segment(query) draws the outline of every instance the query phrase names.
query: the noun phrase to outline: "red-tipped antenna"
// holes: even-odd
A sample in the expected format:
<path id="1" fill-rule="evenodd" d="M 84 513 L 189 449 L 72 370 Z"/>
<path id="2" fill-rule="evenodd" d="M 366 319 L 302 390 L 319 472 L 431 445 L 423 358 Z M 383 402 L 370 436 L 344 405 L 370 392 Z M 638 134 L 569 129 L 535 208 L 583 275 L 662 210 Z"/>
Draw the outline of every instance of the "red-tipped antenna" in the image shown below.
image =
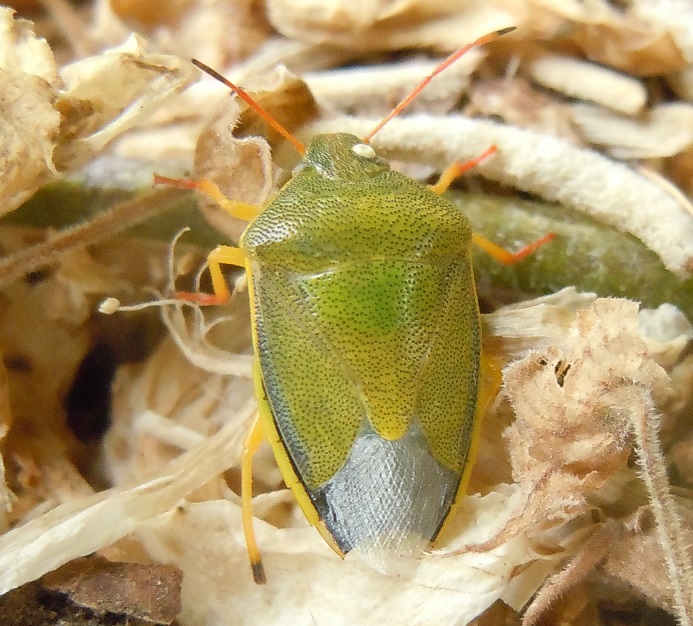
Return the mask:
<path id="1" fill-rule="evenodd" d="M 368 135 L 363 138 L 363 143 L 368 144 L 374 135 L 378 132 L 392 119 L 401 113 L 419 94 L 431 81 L 434 77 L 440 73 L 456 61 L 472 48 L 486 44 L 505 34 L 515 31 L 517 27 L 508 27 L 487 34 L 479 38 L 473 42 L 462 47 L 452 54 L 437 66 L 432 73 L 422 80 L 420 84 L 415 87 L 410 94 L 401 101 Z"/>
<path id="2" fill-rule="evenodd" d="M 302 157 L 305 153 L 305 146 L 287 130 L 255 101 L 249 94 L 216 71 L 198 60 L 193 58 L 191 61 L 195 66 L 231 89 L 234 93 L 248 104 L 264 120 L 285 138 L 291 142 L 294 147 Z"/>

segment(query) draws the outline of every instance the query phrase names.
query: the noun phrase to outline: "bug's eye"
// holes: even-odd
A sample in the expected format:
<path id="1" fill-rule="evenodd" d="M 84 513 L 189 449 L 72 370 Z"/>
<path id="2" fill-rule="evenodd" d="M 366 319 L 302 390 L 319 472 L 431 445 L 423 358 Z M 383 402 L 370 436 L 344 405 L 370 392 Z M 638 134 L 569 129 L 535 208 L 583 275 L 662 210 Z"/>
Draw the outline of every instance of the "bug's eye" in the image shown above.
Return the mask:
<path id="1" fill-rule="evenodd" d="M 355 144 L 351 149 L 354 154 L 360 157 L 370 159 L 375 158 L 376 154 L 374 149 L 369 145 L 362 143 L 358 144 Z"/>

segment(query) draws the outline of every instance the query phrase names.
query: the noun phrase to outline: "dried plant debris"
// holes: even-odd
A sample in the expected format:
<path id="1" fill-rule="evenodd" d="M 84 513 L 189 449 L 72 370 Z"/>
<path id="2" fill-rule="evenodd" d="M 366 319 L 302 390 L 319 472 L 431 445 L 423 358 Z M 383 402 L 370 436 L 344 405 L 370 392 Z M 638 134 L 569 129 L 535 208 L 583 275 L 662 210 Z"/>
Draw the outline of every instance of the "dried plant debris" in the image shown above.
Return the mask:
<path id="1" fill-rule="evenodd" d="M 460 3 L 251 0 L 150 2 L 45 0 L 34 24 L 0 8 L 0 80 L 4 81 L 0 117 L 2 213 L 10 213 L 47 182 L 54 185 L 0 228 L 0 560 L 0 609 L 5 622 L 21 608 L 24 623 L 45 623 L 59 613 L 64 623 L 297 624 L 610 624 L 670 620 L 692 623 L 691 532 L 693 369 L 693 184 L 693 17 L 688 6 L 662 1 L 471 0 Z M 388 124 L 372 141 L 378 153 L 425 184 L 451 163 L 476 157 L 494 143 L 500 150 L 485 161 L 449 195 L 480 232 L 512 249 L 549 231 L 559 238 L 511 271 L 491 266 L 481 253 L 473 259 L 484 308 L 484 350 L 505 367 L 503 391 L 485 419 L 469 491 L 435 548 L 394 576 L 378 574 L 353 555 L 341 562 L 306 522 L 283 482 L 268 446 L 255 458 L 254 521 L 270 581 L 259 588 L 249 575 L 239 500 L 242 442 L 255 412 L 248 302 L 243 275 L 227 273 L 235 291 L 229 305 L 211 310 L 177 303 L 106 317 L 95 312 L 105 295 L 131 303 L 155 302 L 179 288 L 208 290 L 205 272 L 193 277 L 211 246 L 238 238 L 244 225 L 203 200 L 204 216 L 219 232 L 195 224 L 193 195 L 170 187 L 151 191 L 152 174 L 208 176 L 231 198 L 263 206 L 299 160 L 292 147 L 208 76 L 199 77 L 188 61 L 194 56 L 237 81 L 303 141 L 320 132 L 349 131 L 363 135 L 446 54 L 486 32 L 513 25 L 518 30 L 472 53 L 440 75 L 404 115 Z M 117 239 L 112 235 L 166 208 L 171 214 Z M 93 189 L 115 191 L 107 202 L 89 194 Z M 186 224 L 194 229 L 170 242 Z"/>
<path id="2" fill-rule="evenodd" d="M 1 65 L 3 85 L 2 142 L 5 147 L 0 189 L 4 213 L 14 208 L 44 184 L 87 162 L 113 138 L 144 119 L 163 102 L 185 86 L 192 76 L 192 67 L 184 61 L 164 55 L 146 55 L 143 40 L 134 35 L 120 47 L 59 69 L 46 42 L 35 35 L 29 22 L 14 18 L 11 9 L 1 8 L 2 35 L 0 39 Z"/>
<path id="3" fill-rule="evenodd" d="M 43 577 L 40 581 L 47 590 L 67 595 L 72 602 L 99 614 L 109 613 L 126 615 L 131 620 L 139 620 L 154 624 L 171 624 L 181 610 L 180 593 L 182 579 L 181 572 L 172 566 L 111 562 L 96 556 L 73 561 Z"/>
<path id="4" fill-rule="evenodd" d="M 593 102 L 625 114 L 634 115 L 638 114 L 646 104 L 647 94 L 642 81 L 598 65 L 576 60 L 566 56 L 543 54 L 529 61 L 524 69 L 532 79 L 542 86 L 553 89 L 573 98 Z"/>
<path id="5" fill-rule="evenodd" d="M 95 557 L 75 560 L 47 575 L 38 582 L 28 583 L 0 598 L 0 608 L 5 626 L 29 626 L 56 623 L 74 625 L 125 624 L 129 626 L 171 625 L 180 611 L 181 572 L 174 567 L 163 565 L 143 565 L 135 563 L 118 563 Z"/>

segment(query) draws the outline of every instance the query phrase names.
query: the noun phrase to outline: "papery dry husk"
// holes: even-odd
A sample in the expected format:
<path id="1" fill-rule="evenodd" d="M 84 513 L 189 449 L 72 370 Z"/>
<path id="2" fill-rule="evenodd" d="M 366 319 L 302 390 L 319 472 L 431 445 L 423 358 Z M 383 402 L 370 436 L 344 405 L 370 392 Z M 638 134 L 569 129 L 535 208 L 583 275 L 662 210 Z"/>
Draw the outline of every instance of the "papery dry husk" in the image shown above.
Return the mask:
<path id="1" fill-rule="evenodd" d="M 568 591 L 558 614 L 568 623 L 595 623 L 600 616 L 594 597 L 606 587 L 592 577 L 599 562 L 603 579 L 625 582 L 661 607 L 672 607 L 664 569 L 652 568 L 658 580 L 643 576 L 641 563 L 663 559 L 653 529 L 624 525 L 647 500 L 638 472 L 627 461 L 631 449 L 627 402 L 614 412 L 608 392 L 614 381 L 633 383 L 656 400 L 677 472 L 687 477 L 692 455 L 686 433 L 693 365 L 684 355 L 690 336 L 677 317 L 659 315 L 653 325 L 673 331 L 643 340 L 630 304 L 569 292 L 503 310 L 486 320 L 485 347 L 494 358 L 524 358 L 508 370 L 507 391 L 517 412 L 516 421 L 505 402 L 486 418 L 471 490 L 484 493 L 465 498 L 435 554 L 424 556 L 410 579 L 381 576 L 351 557 L 342 563 L 306 524 L 265 446 L 256 462 L 255 524 L 270 580 L 264 589 L 252 584 L 241 526 L 238 493 L 242 441 L 255 409 L 252 392 L 246 304 L 241 294 L 218 316 L 229 316 L 209 333 L 198 310 L 166 309 L 165 320 L 176 339 L 162 344 L 144 364 L 123 366 L 116 378 L 113 427 L 104 444 L 104 472 L 115 486 L 95 494 L 69 455 L 76 444 L 65 428 L 61 398 L 91 343 L 88 323 L 98 292 L 148 300 L 128 281 L 160 287 L 166 282 L 164 257 L 124 243 L 101 258 L 83 250 L 61 265 L 55 281 L 16 284 L 8 293 L 0 345 L 9 371 L 13 416 L 5 411 L 0 378 L 0 430 L 5 470 L 19 499 L 2 523 L 23 523 L 0 538 L 0 584 L 6 590 L 84 554 L 102 550 L 119 558 L 171 562 L 184 572 L 182 623 L 466 623 L 490 607 L 480 624 L 499 616 L 516 623 L 517 615 L 547 579 L 534 615 L 557 606 L 550 590 Z M 551 1 L 427 3 L 414 0 L 392 3 L 269 3 L 268 16 L 289 39 L 270 38 L 264 16 L 248 3 L 182 1 L 153 12 L 153 3 L 113 3 L 117 14 L 102 0 L 95 25 L 85 28 L 88 52 L 121 42 L 129 32 L 123 21 L 143 27 L 154 42 L 184 58 L 195 55 L 216 68 L 258 50 L 230 75 L 268 88 L 259 98 L 291 128 L 309 123 L 307 134 L 329 130 L 368 132 L 377 119 L 320 122 L 306 85 L 286 74 L 274 85 L 264 70 L 284 59 L 302 69 L 378 61 L 373 52 L 419 48 L 447 52 L 489 29 L 516 24 L 523 28 L 475 55 L 417 104 L 427 116 L 396 120 L 373 141 L 380 154 L 437 171 L 455 161 L 475 157 L 495 141 L 501 151 L 477 170 L 484 177 L 584 210 L 638 235 L 678 274 L 690 273 L 693 240 L 689 210 L 655 180 L 577 145 L 590 142 L 622 156 L 665 159 L 661 169 L 686 184 L 691 177 L 685 114 L 661 124 L 661 111 L 682 107 L 641 77 L 663 72 L 686 99 L 690 52 L 686 20 L 667 28 L 662 4 Z M 69 69 L 72 92 L 65 92 L 56 62 L 25 22 L 8 20 L 8 64 L 16 74 L 7 84 L 12 150 L 27 159 L 5 162 L 6 208 L 43 183 L 92 158 L 106 143 L 134 124 L 141 127 L 140 106 L 151 112 L 190 78 L 189 66 L 175 56 L 150 56 L 140 38 Z M 197 140 L 199 130 L 227 91 L 206 78 L 173 106 L 119 144 L 121 154 L 155 160 L 172 157 L 189 167 L 197 144 L 197 174 L 211 177 L 232 198 L 262 206 L 279 183 L 273 161 L 292 167 L 293 152 L 254 138 L 232 139 L 229 128 L 238 122 L 232 109 Z M 380 115 L 418 69 L 386 82 L 366 66 L 357 85 L 336 71 L 311 76 L 322 106 L 362 115 Z M 470 108 L 538 132 L 442 115 L 470 82 Z M 243 225 L 219 213 L 220 240 L 238 237 Z M 615 519 L 615 540 L 598 553 L 589 548 Z M 594 103 L 580 121 L 567 97 Z M 239 128 L 251 134 L 265 134 L 265 126 L 245 117 Z M 556 72 L 582 71 L 584 78 L 560 82 Z M 6 486 L 0 493 L 0 507 L 8 507 L 14 496 Z M 554 67 L 536 61 L 537 40 Z M 515 68 L 528 73 L 537 84 L 510 77 Z M 35 380 L 21 368 L 36 357 Z M 109 273 L 118 258 L 132 269 Z M 662 367 L 670 375 L 673 392 L 667 392 Z"/>
<path id="2" fill-rule="evenodd" d="M 0 131 L 6 148 L 4 161 L 0 163 L 2 212 L 8 212 L 25 200 L 41 186 L 57 178 L 64 173 L 86 163 L 111 140 L 149 115 L 165 101 L 185 86 L 192 76 L 191 66 L 187 62 L 165 55 L 146 55 L 144 41 L 133 35 L 124 45 L 101 55 L 80 61 L 58 71 L 51 51 L 45 41 L 34 34 L 30 22 L 13 18 L 11 9 L 0 10 L 3 27 L 0 39 L 0 78 L 5 96 L 3 114 L 5 123 Z"/>

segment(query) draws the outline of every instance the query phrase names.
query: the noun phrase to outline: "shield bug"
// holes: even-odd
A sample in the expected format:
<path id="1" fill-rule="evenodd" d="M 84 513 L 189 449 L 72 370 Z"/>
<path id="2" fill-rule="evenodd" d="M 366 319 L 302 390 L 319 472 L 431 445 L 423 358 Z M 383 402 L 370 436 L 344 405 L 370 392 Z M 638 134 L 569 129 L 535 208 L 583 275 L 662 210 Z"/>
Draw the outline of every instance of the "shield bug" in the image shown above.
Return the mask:
<path id="1" fill-rule="evenodd" d="M 436 539 L 465 488 L 472 464 L 481 416 L 498 387 L 499 377 L 481 351 L 480 318 L 470 256 L 472 241 L 507 264 L 519 260 L 550 239 L 551 234 L 513 254 L 472 233 L 467 217 L 440 195 L 461 173 L 495 152 L 495 146 L 471 162 L 451 165 L 431 188 L 391 169 L 368 143 L 375 133 L 410 103 L 432 78 L 468 51 L 514 29 L 493 32 L 458 50 L 435 69 L 365 139 L 344 133 L 317 135 L 306 149 L 253 101 L 244 91 L 196 60 L 196 65 L 225 84 L 294 144 L 304 159 L 291 178 L 263 209 L 227 199 L 211 181 L 156 178 L 158 182 L 196 189 L 211 197 L 231 214 L 249 221 L 237 247 L 219 246 L 208 257 L 215 295 L 183 294 L 186 298 L 207 304 L 225 301 L 230 295 L 221 270 L 222 265 L 242 266 L 247 271 L 252 320 L 255 390 L 260 412 L 244 444 L 242 491 L 244 529 L 255 582 L 265 582 L 265 573 L 253 534 L 251 507 L 251 461 L 264 435 L 268 439 L 282 473 L 308 519 L 340 557 L 355 549 L 377 567 L 423 548 Z"/>

